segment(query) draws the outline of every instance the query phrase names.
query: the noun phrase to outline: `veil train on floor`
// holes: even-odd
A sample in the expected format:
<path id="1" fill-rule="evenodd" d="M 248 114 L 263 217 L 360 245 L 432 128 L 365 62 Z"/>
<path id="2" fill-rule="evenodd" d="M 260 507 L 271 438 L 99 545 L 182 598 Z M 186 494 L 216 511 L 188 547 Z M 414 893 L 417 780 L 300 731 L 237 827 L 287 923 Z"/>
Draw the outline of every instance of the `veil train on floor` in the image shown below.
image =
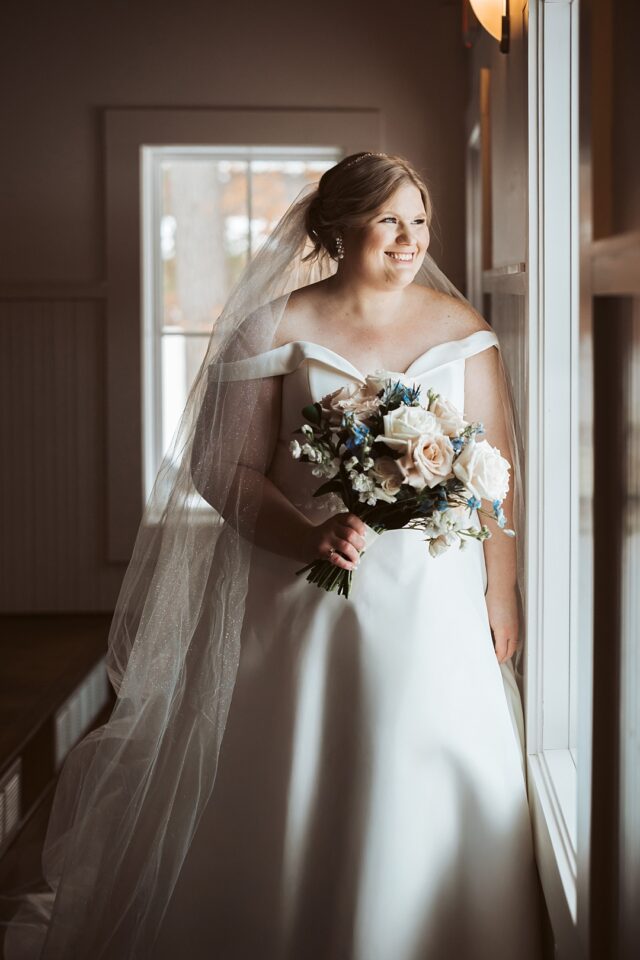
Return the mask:
<path id="1" fill-rule="evenodd" d="M 208 376 L 211 366 L 270 350 L 290 291 L 329 276 L 337 266 L 325 251 L 313 259 L 305 259 L 311 249 L 305 228 L 305 215 L 316 186 L 312 185 L 302 191 L 240 278 L 215 325 L 204 360 L 191 389 L 179 426 L 162 464 L 144 514 L 116 606 L 109 636 L 108 675 L 118 696 L 110 720 L 84 738 L 67 756 L 60 775 L 43 850 L 43 874 L 50 890 L 27 895 L 11 890 L 2 899 L 19 907 L 5 930 L 5 960 L 67 960 L 74 958 L 140 958 L 153 941 L 200 818 L 214 786 L 219 753 L 236 678 L 251 545 L 250 534 L 259 497 L 259 471 L 250 479 L 236 470 L 251 438 L 261 397 L 261 380 L 236 383 Z M 516 494 L 514 526 L 522 532 L 520 485 L 521 452 L 508 374 L 501 360 L 499 384 L 509 433 Z M 415 281 L 464 300 L 428 254 Z M 199 497 L 193 477 L 206 477 L 211 504 Z M 511 713 L 522 737 L 521 720 Z M 507 684 L 515 682 L 507 669 Z"/>

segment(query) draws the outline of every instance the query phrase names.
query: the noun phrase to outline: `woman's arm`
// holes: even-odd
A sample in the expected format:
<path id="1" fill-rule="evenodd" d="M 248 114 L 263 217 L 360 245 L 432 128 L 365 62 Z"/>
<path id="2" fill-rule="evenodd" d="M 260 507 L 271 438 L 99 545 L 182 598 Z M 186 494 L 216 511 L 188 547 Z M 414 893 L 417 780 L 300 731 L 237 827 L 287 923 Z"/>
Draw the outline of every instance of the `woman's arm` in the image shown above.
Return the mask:
<path id="1" fill-rule="evenodd" d="M 258 380 L 210 384 L 197 423 L 191 461 L 191 471 L 197 491 L 246 539 L 277 554 L 305 563 L 320 555 L 326 555 L 332 546 L 345 556 L 335 556 L 334 563 L 352 570 L 365 543 L 359 529 L 365 526 L 356 518 L 343 514 L 317 525 L 311 523 L 267 476 L 277 447 L 282 401 L 282 376 L 274 376 Z"/>
<path id="2" fill-rule="evenodd" d="M 518 641 L 518 603 L 516 587 L 517 567 L 517 544 L 515 538 L 505 536 L 494 519 L 482 517 L 493 535 L 483 543 L 488 581 L 486 601 L 498 661 L 503 662 L 514 654 Z M 500 450 L 501 454 L 513 465 L 516 451 L 512 450 L 504 407 L 506 392 L 498 349 L 492 347 L 468 359 L 465 368 L 465 418 L 470 421 L 482 421 L 486 432 L 481 437 Z M 514 504 L 515 471 L 511 469 L 509 491 L 502 505 L 509 526 L 515 525 Z"/>

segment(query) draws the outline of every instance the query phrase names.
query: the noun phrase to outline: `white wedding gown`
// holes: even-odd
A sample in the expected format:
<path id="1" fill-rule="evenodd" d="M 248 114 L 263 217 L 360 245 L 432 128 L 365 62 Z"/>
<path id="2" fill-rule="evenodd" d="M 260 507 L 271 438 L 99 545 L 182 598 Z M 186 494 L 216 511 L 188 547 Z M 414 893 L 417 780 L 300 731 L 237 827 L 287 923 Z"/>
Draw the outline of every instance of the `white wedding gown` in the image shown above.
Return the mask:
<path id="1" fill-rule="evenodd" d="M 254 547 L 243 633 L 241 660 L 214 791 L 196 832 L 159 933 L 153 960 L 184 957 L 196 960 L 519 960 L 539 958 L 538 893 L 523 769 L 521 706 L 511 663 L 500 666 L 495 658 L 485 602 L 486 574 L 482 544 L 476 541 L 432 559 L 420 531 L 386 531 L 364 552 L 350 599 L 323 592 L 294 574 L 300 563 Z M 321 482 L 290 456 L 289 441 L 302 420 L 300 408 L 342 385 L 364 377 L 339 354 L 311 342 L 297 341 L 227 366 L 229 380 L 283 375 L 283 411 L 278 447 L 269 477 L 317 523 L 328 514 L 309 494 Z M 492 332 L 483 331 L 436 346 L 414 361 L 402 379 L 435 389 L 463 410 L 465 358 L 498 344 Z"/>

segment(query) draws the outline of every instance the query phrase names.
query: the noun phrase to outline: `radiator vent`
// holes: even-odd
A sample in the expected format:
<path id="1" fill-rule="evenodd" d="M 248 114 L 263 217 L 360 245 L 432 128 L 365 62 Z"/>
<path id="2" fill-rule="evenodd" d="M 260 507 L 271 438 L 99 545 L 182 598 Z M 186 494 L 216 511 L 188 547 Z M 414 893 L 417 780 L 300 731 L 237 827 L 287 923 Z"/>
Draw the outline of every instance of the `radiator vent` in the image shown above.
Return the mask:
<path id="1" fill-rule="evenodd" d="M 21 812 L 21 758 L 17 758 L 3 776 L 0 782 L 0 848 L 12 837 L 19 824 Z"/>
<path id="2" fill-rule="evenodd" d="M 95 667 L 60 707 L 54 716 L 54 756 L 56 771 L 60 768 L 67 754 L 89 728 L 109 699 L 109 686 L 104 657 Z"/>

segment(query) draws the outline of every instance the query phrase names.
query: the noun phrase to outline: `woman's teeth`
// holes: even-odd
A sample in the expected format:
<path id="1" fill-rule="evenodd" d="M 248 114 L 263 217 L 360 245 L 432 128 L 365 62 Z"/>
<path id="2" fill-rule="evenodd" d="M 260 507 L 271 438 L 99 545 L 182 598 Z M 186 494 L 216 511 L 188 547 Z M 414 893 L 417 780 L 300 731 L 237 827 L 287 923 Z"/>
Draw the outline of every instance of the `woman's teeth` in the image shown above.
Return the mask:
<path id="1" fill-rule="evenodd" d="M 414 257 L 414 253 L 402 253 L 388 252 L 387 250 L 386 255 L 395 260 L 406 262 L 411 262 Z"/>

